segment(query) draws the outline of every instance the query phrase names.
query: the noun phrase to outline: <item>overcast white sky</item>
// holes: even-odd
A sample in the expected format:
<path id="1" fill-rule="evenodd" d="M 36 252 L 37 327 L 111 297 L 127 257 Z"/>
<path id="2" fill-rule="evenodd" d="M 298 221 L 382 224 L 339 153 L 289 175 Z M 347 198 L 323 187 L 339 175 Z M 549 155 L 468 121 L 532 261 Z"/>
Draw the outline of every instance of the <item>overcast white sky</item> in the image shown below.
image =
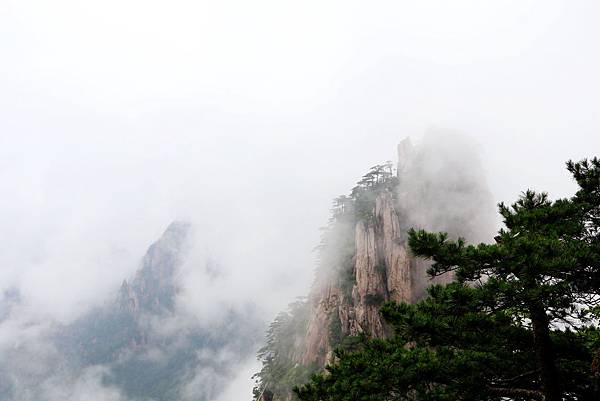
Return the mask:
<path id="1" fill-rule="evenodd" d="M 564 197 L 574 189 L 562 162 L 600 153 L 600 50 L 600 3 L 593 1 L 343 1 L 193 1 L 117 0 L 89 1 L 2 0 L 0 8 L 0 289 L 18 285 L 36 311 L 64 320 L 71 319 L 133 272 L 145 249 L 174 218 L 189 218 L 197 223 L 210 252 L 228 254 L 251 291 L 262 290 L 255 298 L 277 310 L 305 290 L 313 273 L 311 248 L 318 242 L 318 227 L 326 222 L 330 199 L 348 191 L 368 166 L 395 157 L 395 145 L 405 136 L 419 136 L 430 127 L 463 131 L 478 141 L 495 200 L 513 200 L 520 190 L 533 186 Z"/>

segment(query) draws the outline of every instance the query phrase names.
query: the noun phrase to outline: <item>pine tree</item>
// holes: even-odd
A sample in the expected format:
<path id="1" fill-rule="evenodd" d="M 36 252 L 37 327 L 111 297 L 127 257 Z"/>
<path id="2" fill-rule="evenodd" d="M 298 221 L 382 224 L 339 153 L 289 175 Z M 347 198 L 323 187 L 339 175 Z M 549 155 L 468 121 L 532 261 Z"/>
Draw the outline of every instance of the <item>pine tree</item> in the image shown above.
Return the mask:
<path id="1" fill-rule="evenodd" d="M 404 304 L 384 306 L 382 312 L 397 331 L 392 339 L 366 341 L 358 352 L 338 351 L 338 362 L 328 368 L 328 374 L 315 376 L 310 383 L 296 390 L 301 400 L 546 400 L 598 400 L 600 335 L 596 325 L 600 300 L 600 160 L 567 162 L 567 167 L 579 185 L 579 191 L 571 198 L 550 201 L 547 194 L 528 190 L 512 205 L 499 204 L 499 210 L 505 225 L 492 244 L 467 245 L 463 239 L 450 240 L 447 234 L 413 230 L 409 231 L 409 245 L 415 255 L 434 260 L 428 273 L 432 276 L 453 272 L 456 282 L 449 285 L 431 287 L 429 298 L 414 305 Z"/>

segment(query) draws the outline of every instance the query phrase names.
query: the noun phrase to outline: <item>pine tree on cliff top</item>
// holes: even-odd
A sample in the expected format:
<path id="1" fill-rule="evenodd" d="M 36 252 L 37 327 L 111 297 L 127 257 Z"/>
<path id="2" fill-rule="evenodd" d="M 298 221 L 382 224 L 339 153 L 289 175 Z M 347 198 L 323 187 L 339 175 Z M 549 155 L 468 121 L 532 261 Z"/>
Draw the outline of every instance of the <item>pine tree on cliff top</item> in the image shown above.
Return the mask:
<path id="1" fill-rule="evenodd" d="M 449 240 L 446 234 L 412 230 L 409 234 L 409 245 L 415 255 L 433 259 L 429 274 L 434 276 L 453 271 L 456 283 L 431 288 L 427 299 L 416 304 L 387 304 L 381 311 L 397 333 L 392 339 L 365 341 L 358 352 L 338 351 L 338 361 L 328 368 L 328 374 L 316 376 L 306 385 L 295 390 L 302 400 L 543 400 L 600 400 L 600 332 L 596 326 L 600 301 L 600 160 L 568 162 L 567 166 L 580 188 L 573 198 L 550 201 L 545 193 L 527 191 L 511 206 L 500 204 L 499 209 L 506 227 L 500 231 L 494 244 L 467 245 L 463 240 Z"/>

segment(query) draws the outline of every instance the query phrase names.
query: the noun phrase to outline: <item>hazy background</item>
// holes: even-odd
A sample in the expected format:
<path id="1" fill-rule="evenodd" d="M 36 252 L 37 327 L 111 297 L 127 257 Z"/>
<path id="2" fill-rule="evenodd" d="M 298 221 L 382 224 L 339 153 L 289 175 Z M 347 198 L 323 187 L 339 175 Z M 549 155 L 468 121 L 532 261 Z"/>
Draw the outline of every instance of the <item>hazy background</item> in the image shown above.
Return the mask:
<path id="1" fill-rule="evenodd" d="M 194 221 L 198 246 L 229 270 L 218 291 L 226 304 L 253 300 L 267 321 L 297 295 L 305 294 L 312 277 L 314 255 L 310 250 L 318 243 L 318 227 L 326 223 L 331 198 L 348 191 L 371 165 L 395 158 L 395 145 L 405 136 L 418 137 L 430 128 L 459 130 L 474 138 L 495 200 L 512 200 L 527 187 L 548 190 L 553 197 L 569 195 L 574 188 L 564 168 L 564 160 L 600 154 L 600 48 L 600 3 L 593 1 L 368 1 L 149 1 L 125 0 L 85 1 L 1 0 L 0 7 L 0 290 L 19 287 L 31 319 L 49 318 L 68 323 L 102 300 L 136 269 L 145 250 L 174 218 Z M 250 364 L 230 390 L 230 394 L 248 394 Z M 0 344 L 14 340 L 14 328 L 0 327 Z"/>

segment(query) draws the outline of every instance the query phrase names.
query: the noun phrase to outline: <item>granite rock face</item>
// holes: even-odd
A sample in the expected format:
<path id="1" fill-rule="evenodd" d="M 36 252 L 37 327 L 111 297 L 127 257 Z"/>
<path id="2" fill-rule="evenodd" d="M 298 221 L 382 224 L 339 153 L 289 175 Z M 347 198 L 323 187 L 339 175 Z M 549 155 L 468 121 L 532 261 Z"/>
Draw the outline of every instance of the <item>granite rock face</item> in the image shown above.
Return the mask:
<path id="1" fill-rule="evenodd" d="M 339 325 L 343 337 L 364 333 L 374 337 L 383 338 L 391 333 L 379 312 L 380 305 L 387 301 L 406 302 L 414 302 L 423 295 L 425 287 L 431 283 L 424 273 L 426 262 L 415 260 L 408 252 L 403 227 L 391 192 L 385 190 L 376 196 L 372 219 L 357 221 L 354 234 L 355 251 L 352 270 L 354 283 L 349 293 L 345 293 L 335 280 L 327 284 L 315 285 L 309 298 L 312 310 L 307 332 L 304 352 L 299 354 L 298 362 L 305 364 L 314 363 L 325 364 L 331 356 L 333 346 L 330 342 L 329 328 L 332 324 Z M 435 281 L 448 281 L 450 277 L 442 277 Z"/>

